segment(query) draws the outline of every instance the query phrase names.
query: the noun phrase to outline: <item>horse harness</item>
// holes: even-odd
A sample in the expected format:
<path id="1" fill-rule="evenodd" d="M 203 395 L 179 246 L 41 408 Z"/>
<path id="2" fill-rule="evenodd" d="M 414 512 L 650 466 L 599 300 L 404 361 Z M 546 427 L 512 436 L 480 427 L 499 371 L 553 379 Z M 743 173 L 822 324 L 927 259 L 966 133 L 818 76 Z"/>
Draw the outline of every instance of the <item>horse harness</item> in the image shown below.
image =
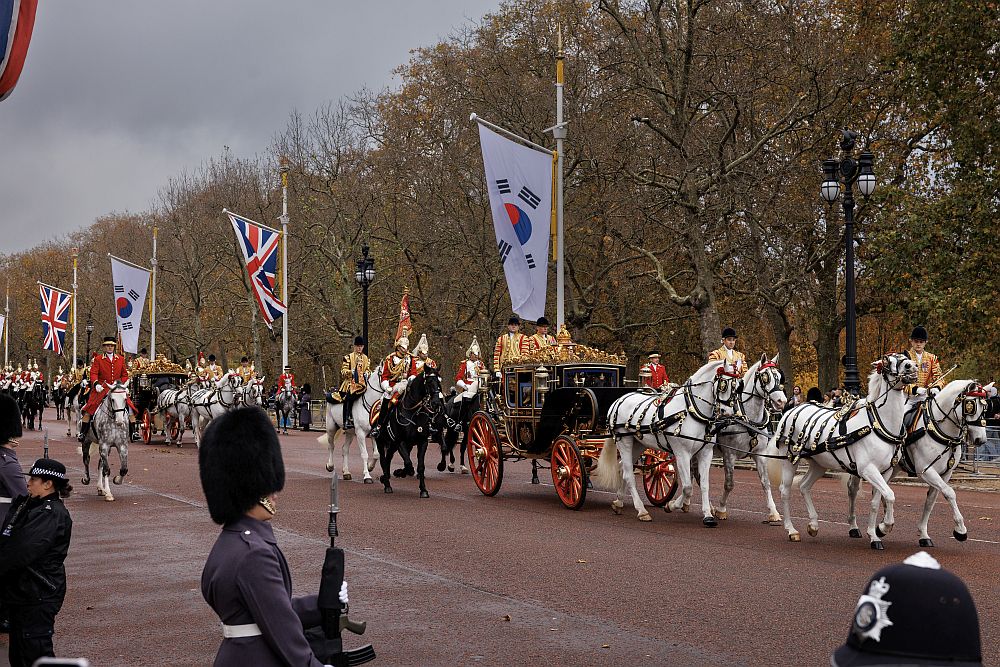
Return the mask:
<path id="1" fill-rule="evenodd" d="M 398 406 L 394 414 L 398 425 L 404 427 L 415 426 L 418 433 L 423 433 L 424 426 L 418 425 L 416 420 L 422 414 L 426 414 L 428 418 L 428 424 L 432 424 L 435 413 L 428 407 L 433 392 L 429 392 L 412 406 L 406 406 L 406 400 L 409 387 L 407 388 L 397 401 L 390 404 Z M 386 419 L 384 430 L 393 440 L 397 439 L 393 431 L 391 420 Z"/>
<path id="2" fill-rule="evenodd" d="M 937 419 L 931 412 L 934 407 L 940 408 L 932 396 L 922 403 L 913 422 L 922 421 L 922 425 L 913 429 L 906 435 L 901 466 L 909 475 L 923 474 L 937 463 L 947 452 L 949 456 L 946 469 L 951 470 L 955 464 L 956 452 L 967 439 L 969 427 L 974 425 L 985 426 L 985 405 L 981 403 L 987 398 L 987 394 L 980 386 L 962 393 L 962 418 L 960 422 L 951 416 L 957 405 Z M 922 470 L 917 471 L 908 447 L 928 434 L 933 440 L 942 446 L 941 452 Z M 945 434 L 941 429 L 942 422 L 949 422 L 959 429 L 958 435 L 953 437 Z"/>

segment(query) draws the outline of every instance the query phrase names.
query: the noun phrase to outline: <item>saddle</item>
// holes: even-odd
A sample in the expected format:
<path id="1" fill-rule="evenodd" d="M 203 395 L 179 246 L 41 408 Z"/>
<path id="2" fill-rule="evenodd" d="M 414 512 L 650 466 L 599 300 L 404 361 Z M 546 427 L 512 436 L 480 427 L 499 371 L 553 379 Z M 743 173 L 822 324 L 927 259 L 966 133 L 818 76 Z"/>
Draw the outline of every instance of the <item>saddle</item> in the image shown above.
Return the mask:
<path id="1" fill-rule="evenodd" d="M 904 430 L 907 435 L 908 436 L 912 435 L 917 426 L 918 421 L 924 410 L 925 406 L 925 401 L 920 401 L 910 406 L 905 413 L 903 418 Z"/>

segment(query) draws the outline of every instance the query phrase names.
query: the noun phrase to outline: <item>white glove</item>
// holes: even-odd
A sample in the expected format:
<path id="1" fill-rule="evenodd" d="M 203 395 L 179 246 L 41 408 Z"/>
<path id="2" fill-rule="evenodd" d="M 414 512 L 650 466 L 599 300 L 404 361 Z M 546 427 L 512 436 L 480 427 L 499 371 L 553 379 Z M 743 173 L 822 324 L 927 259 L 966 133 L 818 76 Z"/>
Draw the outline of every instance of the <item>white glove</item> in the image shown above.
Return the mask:
<path id="1" fill-rule="evenodd" d="M 467 384 L 462 380 L 457 380 L 456 385 L 460 390 L 465 391 L 468 389 Z"/>
<path id="2" fill-rule="evenodd" d="M 408 379 L 403 379 L 396 384 L 393 388 L 393 393 L 403 393 L 406 388 L 408 383 Z"/>
<path id="3" fill-rule="evenodd" d="M 102 384 L 96 383 L 93 388 L 98 392 L 104 391 L 103 390 Z"/>
<path id="4" fill-rule="evenodd" d="M 930 387 L 928 391 L 929 395 L 933 397 L 934 396 L 935 396 L 939 393 L 940 389 L 939 387 Z"/>
<path id="5" fill-rule="evenodd" d="M 384 392 L 389 392 L 391 388 L 389 382 L 386 380 L 382 380 L 380 384 Z"/>
<path id="6" fill-rule="evenodd" d="M 348 596 L 348 588 L 346 580 L 344 580 L 340 589 L 339 594 L 339 601 L 343 604 L 347 605 L 349 601 Z"/>
<path id="7" fill-rule="evenodd" d="M 922 396 L 927 394 L 927 388 L 923 387 L 918 387 L 916 391 L 916 394 Z"/>

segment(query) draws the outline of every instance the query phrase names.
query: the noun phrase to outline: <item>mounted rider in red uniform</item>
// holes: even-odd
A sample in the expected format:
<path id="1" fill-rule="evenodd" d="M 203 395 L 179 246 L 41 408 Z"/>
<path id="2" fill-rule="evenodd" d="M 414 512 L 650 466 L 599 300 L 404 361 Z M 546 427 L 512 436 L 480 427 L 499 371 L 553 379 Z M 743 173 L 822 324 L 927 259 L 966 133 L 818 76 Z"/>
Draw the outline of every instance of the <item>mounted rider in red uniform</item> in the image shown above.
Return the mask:
<path id="1" fill-rule="evenodd" d="M 82 444 L 90 427 L 90 423 L 100 404 L 107 394 L 112 384 L 116 382 L 127 384 L 129 377 L 126 359 L 121 355 L 115 353 L 117 342 L 114 336 L 105 336 L 102 345 L 104 354 L 95 354 L 90 367 L 90 390 L 87 404 L 83 407 L 82 426 L 78 439 Z M 130 437 L 136 440 L 135 406 L 127 399 L 129 409 Z"/>

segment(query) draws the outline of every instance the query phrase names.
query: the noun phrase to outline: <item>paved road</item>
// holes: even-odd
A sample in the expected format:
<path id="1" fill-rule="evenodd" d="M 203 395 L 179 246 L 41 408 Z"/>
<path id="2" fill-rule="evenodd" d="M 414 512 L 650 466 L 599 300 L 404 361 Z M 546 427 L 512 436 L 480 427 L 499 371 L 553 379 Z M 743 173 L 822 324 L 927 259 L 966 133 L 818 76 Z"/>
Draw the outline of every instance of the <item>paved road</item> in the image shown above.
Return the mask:
<path id="1" fill-rule="evenodd" d="M 499 496 L 483 498 L 469 477 L 432 471 L 427 479 L 432 498 L 420 501 L 414 480 L 397 481 L 395 495 L 385 496 L 380 485 L 362 486 L 355 455 L 355 480 L 341 484 L 341 544 L 347 551 L 352 617 L 370 622 L 364 640 L 375 644 L 380 665 L 536 665 L 557 660 L 559 664 L 782 665 L 826 665 L 829 652 L 843 641 L 858 593 L 872 571 L 916 552 L 916 524 L 924 489 L 899 486 L 898 524 L 882 553 L 872 552 L 864 541 L 848 539 L 842 521 L 847 504 L 838 481 L 820 480 L 816 499 L 824 522 L 819 536 L 791 545 L 780 528 L 762 525 L 762 503 L 755 475 L 740 471 L 729 519 L 715 530 L 701 527 L 699 513 L 669 515 L 656 510 L 652 524 L 610 514 L 608 494 L 591 493 L 581 512 L 563 510 L 550 485 L 532 486 L 527 462 L 508 466 Z M 68 563 L 70 591 L 57 623 L 56 645 L 61 655 L 87 655 L 95 665 L 209 665 L 220 641 L 219 622 L 201 598 L 200 570 L 219 529 L 210 521 L 198 483 L 195 447 L 131 446 L 128 483 L 115 489 L 117 501 L 109 504 L 79 482 L 81 466 L 75 445 L 54 427 L 50 453 L 71 467 L 76 491 L 67 503 L 76 523 Z M 317 590 L 324 547 L 329 478 L 323 467 L 326 457 L 313 432 L 281 436 L 289 475 L 274 524 L 280 543 L 289 560 L 298 595 Z M 961 545 L 950 538 L 950 519 L 940 503 L 932 522 L 936 558 L 967 581 L 979 606 L 986 664 L 1000 664 L 1000 601 L 996 563 L 1000 550 L 1000 495 L 964 491 L 959 495 L 973 539 Z M 41 436 L 27 433 L 18 452 L 25 467 L 41 453 Z"/>

